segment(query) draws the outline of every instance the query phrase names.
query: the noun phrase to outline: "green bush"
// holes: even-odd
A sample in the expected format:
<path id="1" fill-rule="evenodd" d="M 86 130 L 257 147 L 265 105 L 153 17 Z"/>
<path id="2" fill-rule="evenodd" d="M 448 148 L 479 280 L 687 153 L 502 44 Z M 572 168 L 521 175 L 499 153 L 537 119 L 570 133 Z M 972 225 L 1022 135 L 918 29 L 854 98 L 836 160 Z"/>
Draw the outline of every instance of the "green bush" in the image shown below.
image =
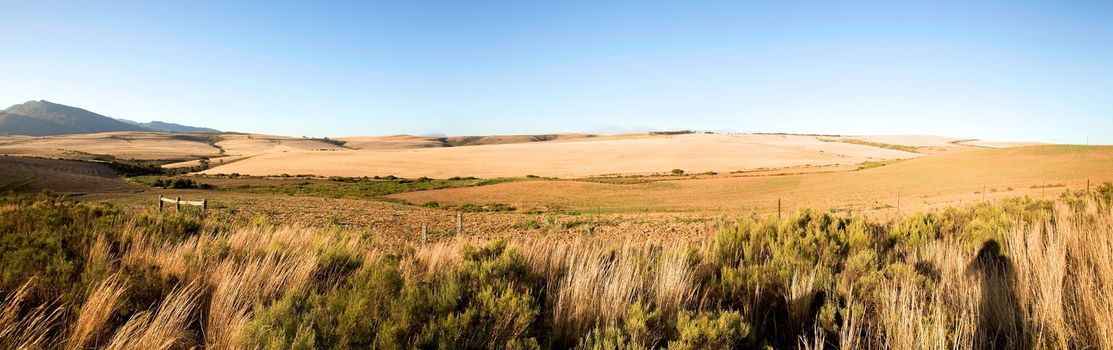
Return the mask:
<path id="1" fill-rule="evenodd" d="M 200 183 L 191 179 L 175 178 L 163 178 L 159 177 L 150 182 L 150 186 L 169 189 L 210 189 L 215 188 L 211 185 L 206 183 Z"/>
<path id="2" fill-rule="evenodd" d="M 697 349 L 729 349 L 745 347 L 750 333 L 750 325 L 743 321 L 739 312 L 729 311 L 716 312 L 682 313 L 678 316 L 677 322 L 678 338 L 667 345 L 670 350 Z"/>
<path id="3" fill-rule="evenodd" d="M 246 326 L 241 339 L 242 345 L 246 348 L 274 350 L 285 349 L 296 349 L 303 350 L 317 349 L 320 345 L 318 331 L 319 324 L 315 322 L 322 311 L 318 306 L 320 302 L 318 295 L 300 291 L 296 291 L 288 294 L 281 299 L 265 307 L 261 305 L 256 306 L 253 321 Z"/>
<path id="4" fill-rule="evenodd" d="M 37 196 L 3 197 L 0 203 L 11 207 L 3 211 L 0 222 L 0 290 L 7 291 L 15 290 L 28 281 L 35 280 L 32 296 L 32 302 L 41 302 L 71 291 L 81 294 L 88 287 L 78 282 L 85 264 L 82 257 L 91 238 L 93 229 L 104 224 L 119 211 L 115 208 L 97 205 L 80 205 L 65 197 L 44 194 Z M 97 282 L 95 278 L 87 283 Z"/>

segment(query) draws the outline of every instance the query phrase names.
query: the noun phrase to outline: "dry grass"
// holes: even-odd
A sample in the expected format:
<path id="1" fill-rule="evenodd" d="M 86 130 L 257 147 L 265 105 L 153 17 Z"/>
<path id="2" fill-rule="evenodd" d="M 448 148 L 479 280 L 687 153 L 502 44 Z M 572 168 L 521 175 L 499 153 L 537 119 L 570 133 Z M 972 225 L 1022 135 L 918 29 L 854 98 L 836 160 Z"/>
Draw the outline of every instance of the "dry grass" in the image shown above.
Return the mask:
<path id="1" fill-rule="evenodd" d="M 1113 313 L 1113 212 L 1091 202 L 1086 204 L 1085 213 L 1079 213 L 1061 203 L 1056 206 L 1054 215 L 1032 225 L 1015 225 L 1004 241 L 1004 257 L 987 264 L 966 253 L 959 242 L 943 241 L 931 244 L 921 249 L 916 260 L 932 263 L 940 276 L 939 280 L 926 286 L 911 280 L 892 281 L 883 286 L 876 346 L 899 349 L 1011 348 L 1054 349 L 1081 348 L 1112 349 Z"/>
<path id="2" fill-rule="evenodd" d="M 893 259 L 924 272 L 898 275 L 881 280 L 873 294 L 860 295 L 849 282 L 825 287 L 815 269 L 796 267 L 776 298 L 783 301 L 784 314 L 793 328 L 791 343 L 800 348 L 956 349 L 1005 348 L 1061 349 L 1070 348 L 1113 349 L 1113 210 L 1091 200 L 1073 206 L 1061 202 L 1043 219 L 1013 225 L 997 248 L 977 251 L 956 237 L 933 240 Z M 329 288 L 335 284 L 320 262 L 338 251 L 364 262 L 379 261 L 379 257 L 404 251 L 400 268 L 407 281 L 418 275 L 439 276 L 461 264 L 460 246 L 468 242 L 461 238 L 406 250 L 367 243 L 344 231 L 252 225 L 225 232 L 205 232 L 176 243 L 154 243 L 132 225 L 124 229 L 126 245 L 114 246 L 102 237 L 93 242 L 87 254 L 90 260 L 114 262 L 114 251 L 123 249 L 118 263 L 125 266 L 157 265 L 165 278 L 183 281 L 151 309 L 138 312 L 113 330 L 108 326 L 112 313 L 130 288 L 114 273 L 86 295 L 77 317 L 67 318 L 68 305 L 24 305 L 33 280 L 0 301 L 0 348 L 47 348 L 166 349 L 199 347 L 229 350 L 241 346 L 241 335 L 254 316 L 255 306 L 269 304 L 290 292 Z M 586 336 L 602 335 L 606 327 L 623 327 L 633 305 L 640 303 L 671 320 L 681 313 L 715 309 L 721 305 L 738 305 L 746 316 L 757 301 L 718 300 L 701 281 L 701 266 L 712 259 L 712 244 L 641 242 L 633 240 L 525 238 L 509 242 L 542 285 L 544 323 L 563 344 L 577 344 Z M 822 288 L 839 309 L 834 329 L 812 310 Z M 529 326 L 508 315 L 502 315 L 518 330 Z M 723 256 L 727 261 L 744 261 L 741 256 Z"/>
<path id="3" fill-rule="evenodd" d="M 115 311 L 117 306 L 127 290 L 126 286 L 119 275 L 114 275 L 107 278 L 96 288 L 91 292 L 81 307 L 81 311 L 73 326 L 70 337 L 67 342 L 67 346 L 74 349 L 84 349 L 98 345 L 102 339 L 106 335 L 105 331 L 108 326 L 109 319 Z"/>
<path id="4" fill-rule="evenodd" d="M 640 296 L 647 294 L 644 281 L 649 278 L 639 267 L 631 246 L 626 244 L 616 248 L 589 244 L 573 248 L 560 249 L 561 255 L 556 257 L 555 261 L 562 264 L 557 270 L 565 271 L 561 277 L 549 280 L 549 300 L 554 300 L 552 317 L 557 329 L 562 331 L 561 336 L 567 339 L 578 339 L 596 327 L 616 325 L 627 310 Z"/>
<path id="5" fill-rule="evenodd" d="M 41 348 L 47 346 L 51 340 L 51 329 L 63 314 L 63 308 L 50 305 L 42 305 L 36 306 L 27 311 L 21 310 L 25 299 L 36 281 L 32 280 L 24 284 L 20 288 L 9 294 L 0 303 L 0 347 L 15 349 L 26 349 Z"/>
<path id="6" fill-rule="evenodd" d="M 239 342 L 239 338 L 251 316 L 250 312 L 255 303 L 274 300 L 290 290 L 306 290 L 316 266 L 315 257 L 303 256 L 284 257 L 273 254 L 268 255 L 243 262 L 224 260 L 208 277 L 212 286 L 212 295 L 206 316 L 205 342 L 207 348 L 218 349 L 234 349 Z"/>
<path id="7" fill-rule="evenodd" d="M 115 334 L 105 348 L 111 350 L 122 349 L 169 349 L 188 348 L 192 346 L 191 341 L 194 337 L 188 327 L 194 318 L 201 287 L 195 284 L 191 284 L 184 287 L 178 288 L 166 297 L 156 310 L 144 311 L 136 314 L 117 330 Z"/>

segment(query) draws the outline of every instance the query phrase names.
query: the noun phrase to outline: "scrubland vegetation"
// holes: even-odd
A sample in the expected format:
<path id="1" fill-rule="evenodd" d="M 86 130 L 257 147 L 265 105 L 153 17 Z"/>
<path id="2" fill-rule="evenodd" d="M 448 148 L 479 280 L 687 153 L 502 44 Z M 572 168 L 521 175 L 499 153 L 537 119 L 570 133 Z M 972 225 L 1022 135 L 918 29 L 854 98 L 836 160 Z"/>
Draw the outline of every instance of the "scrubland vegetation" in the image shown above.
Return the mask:
<path id="1" fill-rule="evenodd" d="M 572 348 L 595 349 L 658 348 L 681 349 L 736 348 L 872 349 L 955 348 L 1113 349 L 1113 185 L 1105 184 L 1093 192 L 1069 193 L 1052 202 L 1020 198 L 925 213 L 913 213 L 885 222 L 805 210 L 783 217 L 748 217 L 722 222 L 719 232 L 701 239 L 647 242 L 631 237 L 543 237 L 471 243 L 466 237 L 406 247 L 379 241 L 376 237 L 337 228 L 281 226 L 261 220 L 239 221 L 217 216 L 125 212 L 111 205 L 81 202 L 51 195 L 2 197 L 0 211 L 0 348 L 215 349 L 408 348 Z"/>
<path id="2" fill-rule="evenodd" d="M 830 142 L 838 142 L 862 145 L 880 148 L 904 151 L 915 153 L 919 153 L 919 147 L 903 145 L 899 145 L 867 141 L 858 139 L 850 138 L 828 139 L 820 138 L 819 141 Z"/>
<path id="3" fill-rule="evenodd" d="M 483 179 L 472 177 L 456 177 L 444 179 L 417 178 L 413 179 L 398 178 L 393 176 L 381 177 L 332 177 L 327 180 L 304 181 L 296 183 L 256 183 L 221 187 L 220 189 L 229 191 L 249 193 L 265 193 L 333 198 L 370 199 L 379 199 L 383 196 L 397 193 L 448 188 L 482 186 L 514 181 L 524 181 L 519 178 L 497 178 Z"/>
<path id="4" fill-rule="evenodd" d="M 136 177 L 133 181 L 153 187 L 171 189 L 214 189 L 212 185 L 204 183 L 200 183 L 192 179 L 184 178 L 149 177 Z"/>

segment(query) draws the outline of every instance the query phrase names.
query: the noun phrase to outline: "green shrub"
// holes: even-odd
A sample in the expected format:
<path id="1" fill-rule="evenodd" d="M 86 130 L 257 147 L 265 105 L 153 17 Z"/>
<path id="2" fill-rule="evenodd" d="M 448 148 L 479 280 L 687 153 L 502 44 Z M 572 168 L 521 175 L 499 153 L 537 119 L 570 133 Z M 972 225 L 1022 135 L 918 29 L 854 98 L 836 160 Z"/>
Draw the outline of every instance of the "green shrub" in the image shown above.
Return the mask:
<path id="1" fill-rule="evenodd" d="M 246 348 L 274 350 L 285 349 L 315 349 L 321 346 L 318 333 L 319 324 L 315 320 L 320 317 L 320 296 L 303 291 L 294 291 L 268 306 L 257 305 L 254 312 L 254 319 L 245 328 L 240 343 Z"/>
<path id="2" fill-rule="evenodd" d="M 157 178 L 151 182 L 149 186 L 170 189 L 210 189 L 214 188 L 212 185 L 204 183 L 197 182 L 191 179 L 175 178 Z"/>
<path id="3" fill-rule="evenodd" d="M 668 348 L 672 350 L 679 349 L 731 349 L 745 346 L 750 334 L 750 325 L 743 321 L 739 312 L 729 311 L 716 312 L 682 313 L 677 318 L 678 339 L 668 342 Z"/>
<path id="4" fill-rule="evenodd" d="M 627 312 L 623 321 L 623 326 L 625 333 L 629 336 L 631 344 L 636 347 L 649 349 L 658 347 L 663 339 L 668 335 L 666 324 L 662 314 L 659 310 L 652 309 L 645 303 L 639 300 L 628 308 Z"/>
<path id="5" fill-rule="evenodd" d="M 603 327 L 594 329 L 584 336 L 580 343 L 575 349 L 588 350 L 615 350 L 636 349 L 639 348 L 631 345 L 627 335 L 622 332 L 618 327 Z"/>
<path id="6" fill-rule="evenodd" d="M 328 300 L 328 308 L 335 319 L 335 347 L 350 348 L 367 348 L 374 345 L 374 337 L 378 333 L 381 323 L 390 316 L 392 304 L 401 293 L 404 281 L 397 267 L 397 258 L 390 257 L 363 269 L 355 276 L 348 280 L 345 287 L 337 290 Z"/>
<path id="7" fill-rule="evenodd" d="M 119 211 L 115 208 L 97 205 L 81 205 L 67 198 L 45 193 L 38 196 L 3 197 L 0 204 L 14 204 L 11 208 L 3 211 L 0 222 L 0 290 L 12 291 L 35 278 L 31 302 L 42 302 L 70 291 L 81 293 L 88 287 L 77 283 L 85 265 L 82 256 L 91 240 L 93 228 L 104 224 Z M 89 283 L 95 283 L 99 279 L 86 277 Z"/>

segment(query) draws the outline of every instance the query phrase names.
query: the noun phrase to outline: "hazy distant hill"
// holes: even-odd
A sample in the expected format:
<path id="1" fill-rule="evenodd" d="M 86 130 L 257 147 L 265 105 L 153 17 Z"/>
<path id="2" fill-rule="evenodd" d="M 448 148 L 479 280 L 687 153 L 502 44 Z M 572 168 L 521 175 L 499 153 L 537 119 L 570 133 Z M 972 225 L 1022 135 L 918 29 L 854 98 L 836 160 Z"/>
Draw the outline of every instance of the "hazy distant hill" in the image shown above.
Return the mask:
<path id="1" fill-rule="evenodd" d="M 32 117 L 4 112 L 0 112 L 0 134 L 39 136 L 62 134 L 69 133 L 67 129 L 61 125 L 45 120 Z"/>
<path id="2" fill-rule="evenodd" d="M 66 134 L 91 133 L 114 131 L 160 131 L 179 132 L 212 131 L 216 130 L 155 121 L 148 123 L 127 122 L 105 116 L 83 109 L 40 100 L 14 105 L 0 112 L 0 134 L 40 136 Z"/>
<path id="3" fill-rule="evenodd" d="M 146 131 L 147 129 L 140 126 L 130 124 L 82 109 L 53 103 L 43 100 L 38 101 L 32 101 L 12 106 L 3 112 L 31 118 L 19 118 L 9 117 L 0 132 L 8 134 L 45 135 L 101 132 L 114 131 Z"/>
<path id="4" fill-rule="evenodd" d="M 146 128 L 154 131 L 177 132 L 175 133 L 186 132 L 219 132 L 219 130 L 209 128 L 188 126 L 180 124 L 157 121 L 154 121 L 145 123 L 137 122 L 125 119 L 118 119 L 121 121 Z"/>

